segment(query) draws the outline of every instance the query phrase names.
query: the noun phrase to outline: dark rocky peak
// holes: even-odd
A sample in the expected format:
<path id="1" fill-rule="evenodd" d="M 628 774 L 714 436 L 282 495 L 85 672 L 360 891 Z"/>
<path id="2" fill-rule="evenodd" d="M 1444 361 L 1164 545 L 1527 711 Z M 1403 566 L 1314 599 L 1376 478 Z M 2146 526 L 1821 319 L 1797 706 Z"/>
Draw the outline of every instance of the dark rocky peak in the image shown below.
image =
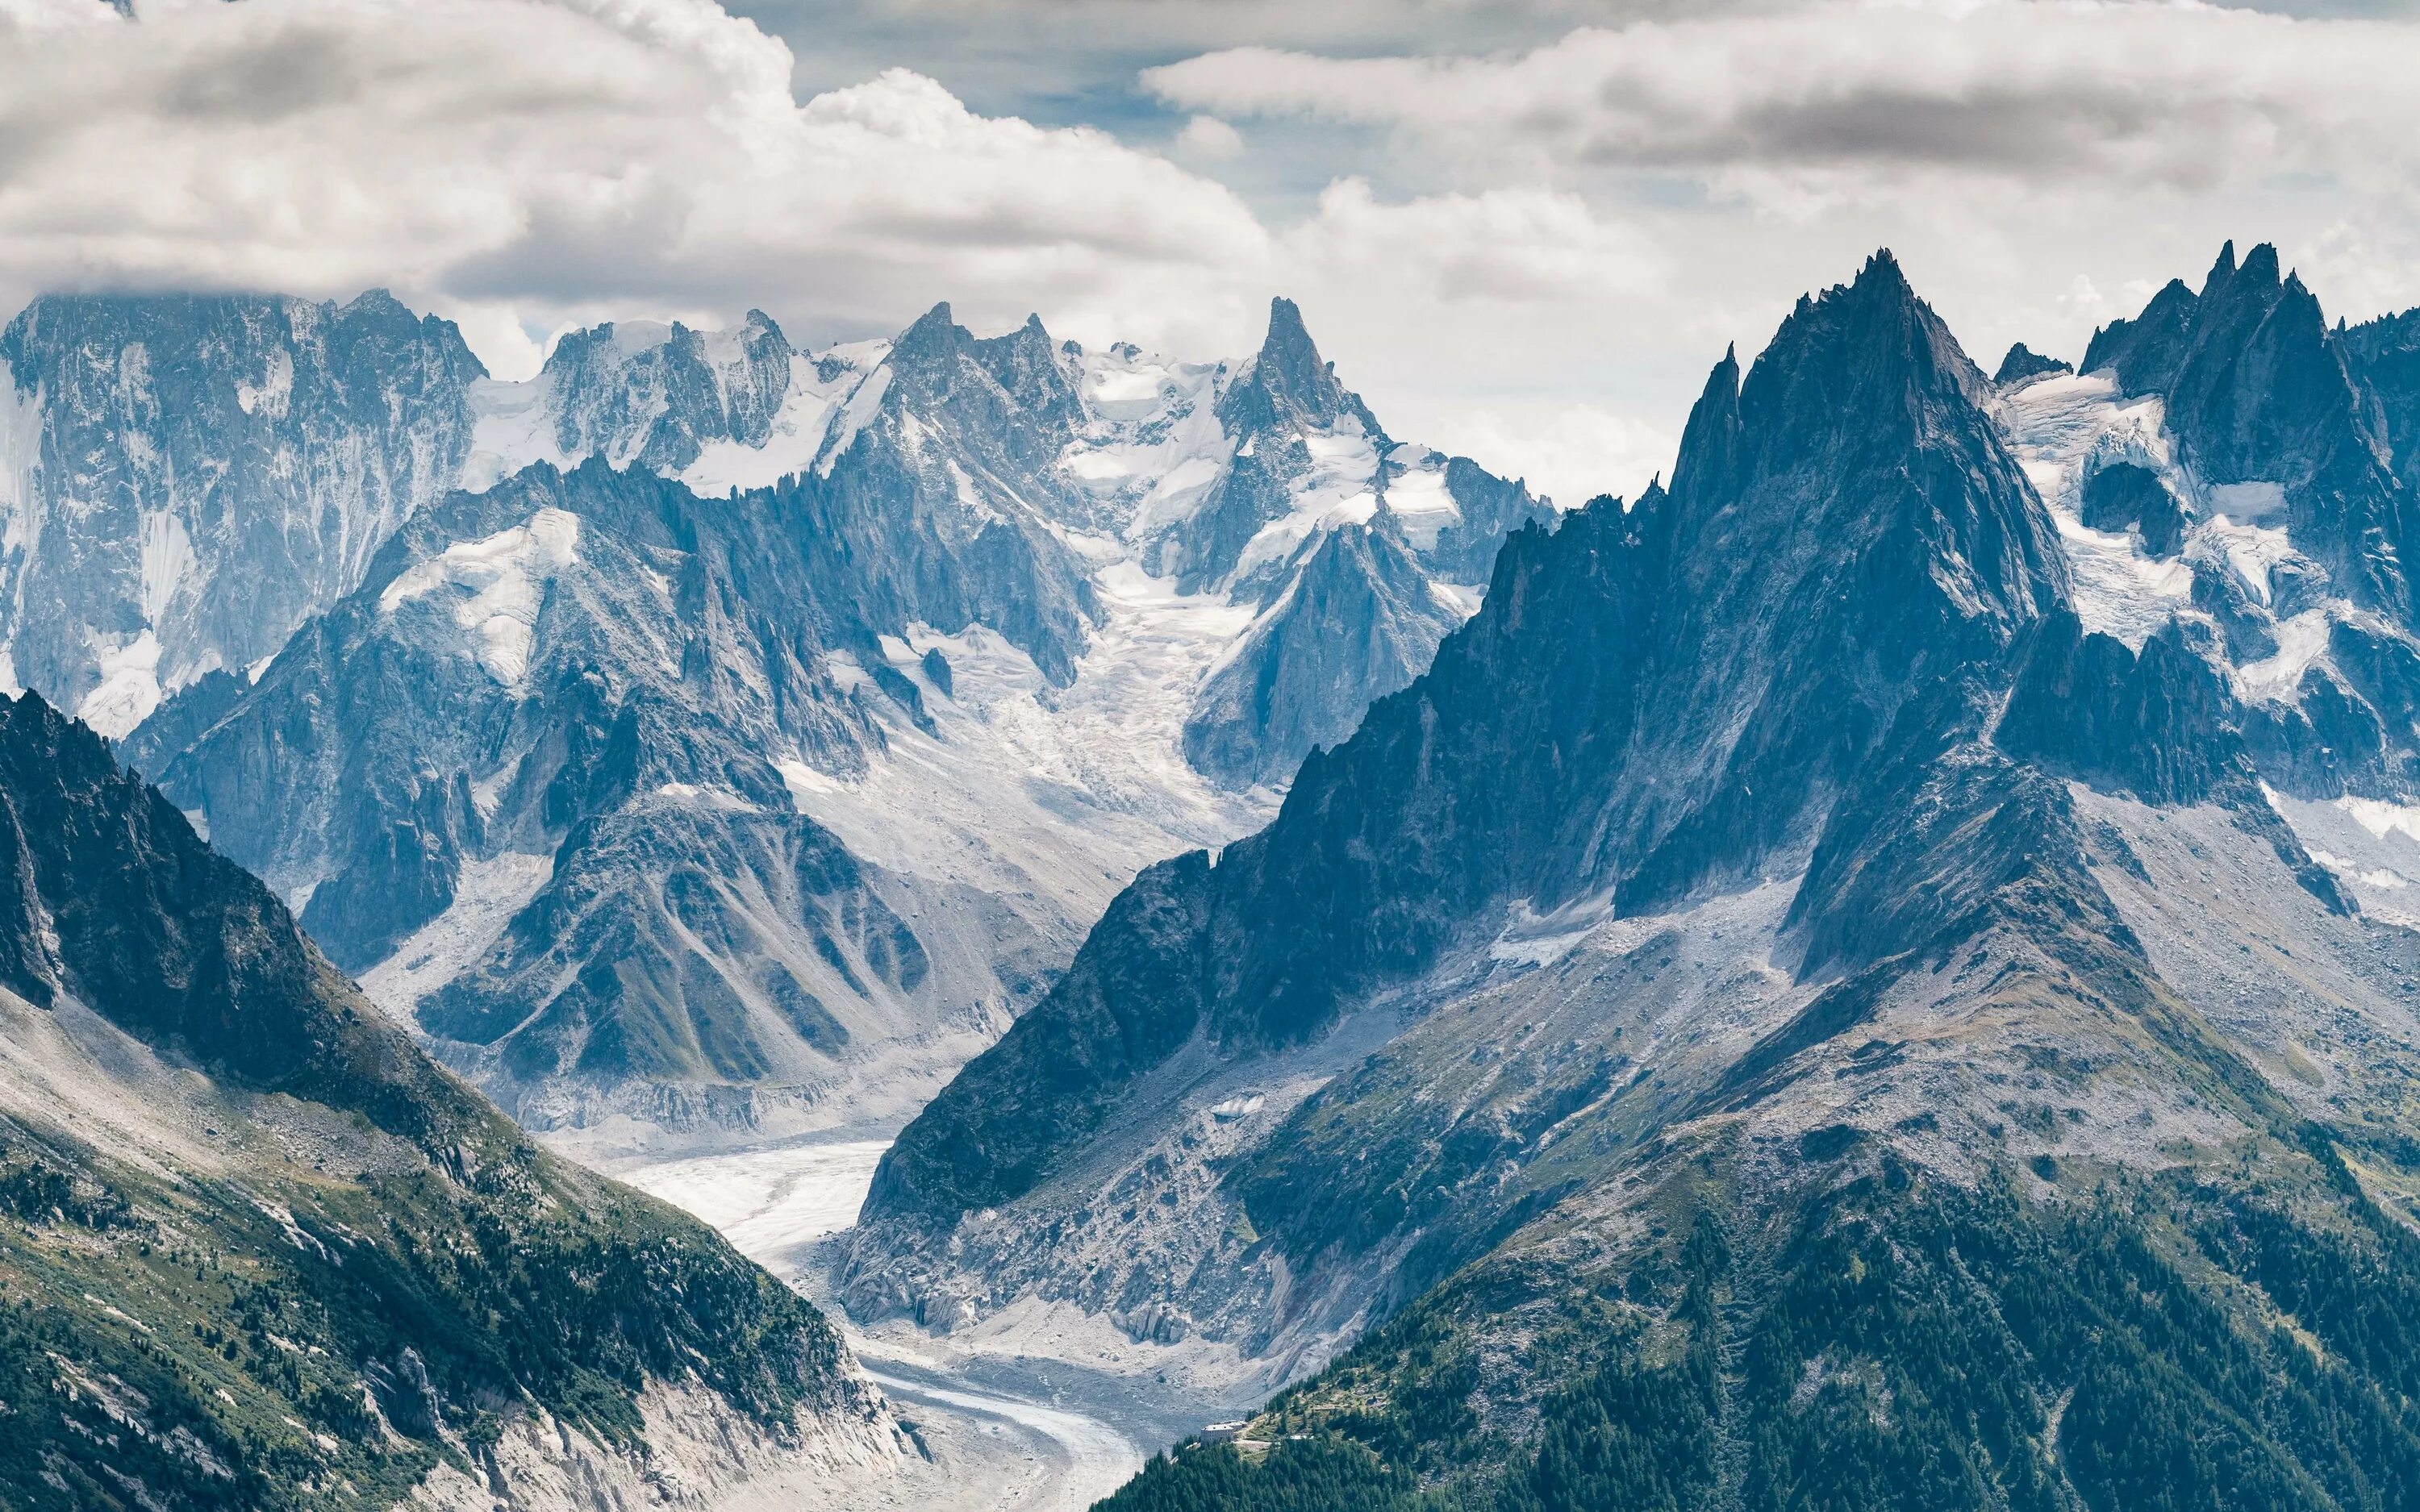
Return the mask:
<path id="1" fill-rule="evenodd" d="M 971 334 L 956 324 L 951 303 L 941 300 L 908 327 L 892 341 L 888 359 L 901 371 L 921 371 L 946 361 L 950 355 L 972 340 Z"/>
<path id="2" fill-rule="evenodd" d="M 2280 279 L 2277 253 L 2269 243 L 2257 246 L 2238 266 L 2231 240 L 2224 247 L 2197 295 L 2178 280 L 2164 286 L 2134 321 L 2119 320 L 2097 332 L 2086 358 L 2086 371 L 2115 368 L 2124 393 L 2168 393 L 2198 378 L 2205 382 L 2213 351 L 2227 363 L 2274 321 L 2276 329 L 2267 336 L 2323 347 L 2327 333 L 2317 302 L 2297 278 Z"/>
<path id="3" fill-rule="evenodd" d="M 1686 496 L 1730 487 L 1743 464 L 1743 424 L 1739 409 L 1741 372 L 1734 343 L 1712 370 L 1685 423 L 1675 469 L 1673 491 Z M 1808 305 L 1803 298 L 1798 308 L 1802 313 Z"/>
<path id="4" fill-rule="evenodd" d="M 2392 358 L 2420 355 L 2420 308 L 2382 316 L 2349 328 L 2339 321 L 2339 337 L 2359 362 L 2372 363 Z"/>
<path id="5" fill-rule="evenodd" d="M 2214 325 L 2256 326 L 2277 302 L 2282 292 L 2278 256 L 2273 244 L 2260 243 L 2239 264 L 2233 240 L 2225 242 L 2197 294 L 2180 279 L 2167 283 L 2133 321 L 2120 319 L 2095 332 L 2083 367 L 2087 373 L 2114 367 L 2126 393 L 2165 393 Z"/>
<path id="6" fill-rule="evenodd" d="M 1075 378 L 1037 315 L 1014 332 L 999 337 L 978 338 L 955 322 L 947 301 L 938 304 L 895 339 L 887 361 L 894 378 L 884 403 L 933 419 L 950 421 L 962 439 L 1003 446 L 1029 466 L 1043 466 L 1083 419 Z"/>
<path id="7" fill-rule="evenodd" d="M 557 445 L 566 455 L 602 455 L 618 465 L 675 471 L 695 460 L 706 443 L 724 439 L 762 445 L 789 387 L 794 349 L 775 322 L 753 309 L 740 325 L 726 332 L 700 332 L 682 323 L 611 322 L 565 335 L 549 357 L 545 370 L 553 390 Z"/>
<path id="8" fill-rule="evenodd" d="M 375 287 L 365 290 L 340 308 L 340 316 L 352 318 L 409 322 L 417 326 L 424 320 L 438 321 L 439 317 L 416 316 L 386 287 Z"/>
<path id="9" fill-rule="evenodd" d="M 1988 389 L 1980 374 L 1885 251 L 1869 260 L 1855 282 L 1799 303 L 1742 382 L 1734 353 L 1716 365 L 1686 426 L 1672 486 L 1676 609 L 1714 619 L 1734 608 L 1761 621 L 1757 608 L 1859 563 L 1854 591 L 1832 595 L 1840 614 L 1888 618 L 1927 604 L 1946 632 L 1960 625 L 1981 633 L 1968 653 L 2001 643 L 2065 591 L 2065 567 L 2042 510 L 1987 415 Z M 1761 572 L 1739 574 L 1740 562 L 1760 563 Z"/>
<path id="10" fill-rule="evenodd" d="M 1993 386 L 2004 386 L 2052 374 L 2072 372 L 2072 366 L 2065 361 L 2034 352 L 2022 341 L 2009 347 L 1993 378 Z"/>
<path id="11" fill-rule="evenodd" d="M 1838 430 L 1841 409 L 1853 405 L 1880 407 L 1854 427 L 1868 444 L 1887 448 L 1911 439 L 1947 410 L 1965 418 L 1980 412 L 1989 395 L 1982 376 L 1929 306 L 1916 297 L 1894 257 L 1885 249 L 1869 259 L 1854 281 L 1801 304 L 1759 359 L 1740 389 L 1743 421 L 1750 431 L 1789 443 L 1791 437 Z M 1883 415 L 1890 418 L 1887 427 L 1871 424 Z"/>
<path id="12" fill-rule="evenodd" d="M 2133 321 L 2121 319 L 2095 331 L 2082 365 L 2087 374 L 2115 369 L 2130 393 L 2149 386 L 2148 374 L 2171 370 L 2192 325 L 2199 297 L 2180 279 L 2165 284 Z"/>
<path id="13" fill-rule="evenodd" d="M 1218 415 L 1230 433 L 1240 436 L 1293 429 L 1329 429 L 1347 417 L 1358 420 L 1366 432 L 1385 447 L 1384 433 L 1357 394 L 1346 389 L 1336 377 L 1333 363 L 1323 360 L 1303 320 L 1299 308 L 1290 299 L 1273 298 L 1269 323 L 1261 349 L 1218 403 Z"/>
<path id="14" fill-rule="evenodd" d="M 1934 314 L 1915 294 L 1886 250 L 1870 258 L 1854 282 L 1801 301 L 1742 382 L 1734 351 L 1715 366 L 1686 427 L 1671 492 L 1686 512 L 1720 503 L 1759 477 L 1775 477 L 1815 461 L 1836 468 L 1946 443 L 1961 453 L 2002 452 L 1983 411 L 1988 386 Z"/>
<path id="15" fill-rule="evenodd" d="M 1383 487 L 1386 455 L 1392 445 L 1359 398 L 1337 380 L 1331 364 L 1322 360 L 1292 301 L 1277 299 L 1262 350 L 1242 366 L 1217 401 L 1215 415 L 1234 447 L 1228 466 L 1200 505 L 1152 544 L 1153 571 L 1176 577 L 1187 593 L 1231 582 L 1249 544 L 1265 525 L 1289 514 L 1295 505 L 1295 488 L 1317 466 L 1308 439 L 1357 426 L 1374 451 L 1372 484 Z M 1254 574 L 1271 570 L 1276 563 L 1264 557 Z"/>

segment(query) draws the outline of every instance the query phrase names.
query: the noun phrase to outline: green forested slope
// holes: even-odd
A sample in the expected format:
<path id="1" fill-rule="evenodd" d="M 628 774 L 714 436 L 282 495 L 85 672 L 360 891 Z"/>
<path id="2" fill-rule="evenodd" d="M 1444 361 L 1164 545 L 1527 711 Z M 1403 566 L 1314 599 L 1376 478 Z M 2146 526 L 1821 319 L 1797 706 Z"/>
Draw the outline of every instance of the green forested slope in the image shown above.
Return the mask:
<path id="1" fill-rule="evenodd" d="M 812 1308 L 684 1214 L 547 1156 L 389 1024 L 311 947 L 266 887 L 205 847 L 173 808 L 115 764 L 98 738 L 27 694 L 0 714 L 0 1509 L 310 1508 L 391 1504 L 442 1460 L 494 1482 L 492 1449 L 508 1426 L 545 1413 L 596 1443 L 644 1453 L 641 1394 L 652 1381 L 706 1388 L 777 1439 L 827 1418 L 870 1418 L 873 1400 L 845 1375 L 839 1337 Z"/>

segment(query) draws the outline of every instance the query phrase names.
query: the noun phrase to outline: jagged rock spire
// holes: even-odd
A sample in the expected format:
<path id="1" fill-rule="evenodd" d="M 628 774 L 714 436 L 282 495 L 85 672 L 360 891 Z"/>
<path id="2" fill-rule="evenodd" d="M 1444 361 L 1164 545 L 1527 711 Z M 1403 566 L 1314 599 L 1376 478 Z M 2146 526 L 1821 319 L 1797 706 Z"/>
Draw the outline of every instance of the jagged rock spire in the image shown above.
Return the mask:
<path id="1" fill-rule="evenodd" d="M 1278 296 L 1271 301 L 1270 317 L 1262 346 L 1246 371 L 1219 403 L 1219 419 L 1233 434 L 1245 435 L 1290 424 L 1327 428 L 1349 417 L 1359 421 L 1368 434 L 1383 442 L 1385 435 L 1359 397 L 1336 378 L 1334 364 L 1324 360 L 1310 333 L 1298 306 L 1289 299 Z"/>

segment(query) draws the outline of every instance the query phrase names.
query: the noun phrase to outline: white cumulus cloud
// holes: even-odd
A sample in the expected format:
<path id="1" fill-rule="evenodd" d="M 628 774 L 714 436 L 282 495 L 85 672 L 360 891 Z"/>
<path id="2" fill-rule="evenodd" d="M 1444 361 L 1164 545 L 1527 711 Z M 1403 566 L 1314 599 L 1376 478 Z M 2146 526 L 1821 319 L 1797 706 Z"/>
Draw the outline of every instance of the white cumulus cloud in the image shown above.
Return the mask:
<path id="1" fill-rule="evenodd" d="M 2420 162 L 2419 25 L 2408 21 L 2313 20 L 2154 0 L 1878 0 L 1579 29 L 1548 45 L 1506 55 L 1335 58 L 1250 46 L 1213 53 L 1146 71 L 1146 85 L 1174 105 L 1230 116 L 1287 116 L 1389 127 L 1469 162 L 1519 162 L 1573 173 L 1604 168 L 1663 169 L 1729 177 L 1745 187 L 1826 185 L 1841 175 L 1934 169 L 2031 182 L 2089 178 L 2194 189 L 2283 172 L 2337 172 L 2367 181 Z"/>
<path id="2" fill-rule="evenodd" d="M 948 295 L 978 318 L 1011 320 L 1040 305 L 1072 319 L 1183 327 L 1255 304 L 1272 250 L 1268 234 L 1242 201 L 1218 184 L 1101 132 L 976 116 L 934 81 L 898 69 L 798 102 L 788 48 L 706 0 L 163 0 L 125 22 L 93 0 L 0 0 L 0 282 L 16 297 L 61 285 L 239 285 L 341 296 L 375 283 L 464 313 L 471 329 L 607 313 L 716 311 L 752 301 L 810 321 L 889 320 Z"/>

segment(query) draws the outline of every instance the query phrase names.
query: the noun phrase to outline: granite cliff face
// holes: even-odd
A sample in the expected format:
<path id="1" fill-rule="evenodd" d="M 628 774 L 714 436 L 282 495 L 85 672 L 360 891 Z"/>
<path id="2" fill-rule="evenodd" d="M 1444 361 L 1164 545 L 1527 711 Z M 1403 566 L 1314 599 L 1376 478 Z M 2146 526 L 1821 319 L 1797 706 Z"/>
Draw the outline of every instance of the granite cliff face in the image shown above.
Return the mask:
<path id="1" fill-rule="evenodd" d="M 2173 421 L 2186 400 L 2087 364 L 1987 384 L 1886 258 L 1794 311 L 1744 378 L 1727 357 L 1692 414 L 1671 486 L 1512 539 L 1477 615 L 1338 749 L 1310 758 L 1262 834 L 1147 871 L 1110 908 L 1059 986 L 909 1126 L 885 1161 L 840 1278 L 853 1311 L 914 1318 L 974 1349 L 1061 1348 L 1254 1402 L 1293 1382 L 1249 1427 L 1266 1457 L 1199 1449 L 1152 1468 L 1119 1505 L 1279 1506 L 1306 1485 L 1336 1507 L 1806 1504 L 2114 1506 L 2181 1484 L 2223 1506 L 2344 1504 L 2378 1469 L 2420 1470 L 2420 1443 L 2386 1406 L 2401 1375 L 2380 1345 L 2420 1319 L 2409 1107 L 2420 1061 L 2420 920 L 2402 900 L 2420 865 L 2407 772 L 2420 730 L 2388 717 L 2410 633 L 2276 523 L 2245 525 Z M 2239 407 L 2230 435 L 2328 439 L 2342 427 L 2312 408 L 2293 426 Z M 2359 1420 L 2359 1452 L 2299 1426 Z M 2278 453 L 2264 482 L 2333 468 Z M 2336 1308 L 2317 1350 L 2288 1325 Z M 2231 337 L 2257 353 L 2275 333 L 2257 320 Z M 2102 511 L 2117 466 L 2135 507 Z"/>
<path id="2" fill-rule="evenodd" d="M 0 1437 L 0 1496 L 25 1506 L 389 1504 L 479 1492 L 539 1509 L 595 1505 L 588 1496 L 727 1489 L 786 1467 L 870 1475 L 895 1462 L 906 1443 L 823 1318 L 697 1224 L 543 1153 L 395 1027 L 314 948 L 270 889 L 202 843 L 170 803 L 117 765 L 100 738 L 28 693 L 0 708 L 0 863 L 10 876 L 0 946 L 0 1275 L 11 1297 L 0 1341 L 9 1430 Z"/>
<path id="3" fill-rule="evenodd" d="M 451 487 L 469 452 L 473 423 L 467 393 L 485 373 L 449 322 L 414 316 L 381 290 L 341 305 L 264 296 L 46 297 L 26 307 L 0 335 L 0 507 L 8 521 L 0 561 L 0 637 L 13 687 L 33 687 L 115 736 L 141 722 L 163 694 L 215 670 L 241 671 L 271 656 L 301 624 L 354 588 L 381 543 L 407 517 Z"/>
<path id="4" fill-rule="evenodd" d="M 1186 759 L 1196 769 L 1233 787 L 1282 786 L 1313 748 L 1339 745 L 1350 734 L 1372 698 L 1395 692 L 1426 669 L 1438 642 L 1463 621 L 1462 604 L 1430 579 L 1389 512 L 1382 510 L 1370 525 L 1346 524 L 1320 533 L 1299 548 L 1305 559 L 1292 566 L 1276 598 L 1202 687 L 1184 731 Z"/>

